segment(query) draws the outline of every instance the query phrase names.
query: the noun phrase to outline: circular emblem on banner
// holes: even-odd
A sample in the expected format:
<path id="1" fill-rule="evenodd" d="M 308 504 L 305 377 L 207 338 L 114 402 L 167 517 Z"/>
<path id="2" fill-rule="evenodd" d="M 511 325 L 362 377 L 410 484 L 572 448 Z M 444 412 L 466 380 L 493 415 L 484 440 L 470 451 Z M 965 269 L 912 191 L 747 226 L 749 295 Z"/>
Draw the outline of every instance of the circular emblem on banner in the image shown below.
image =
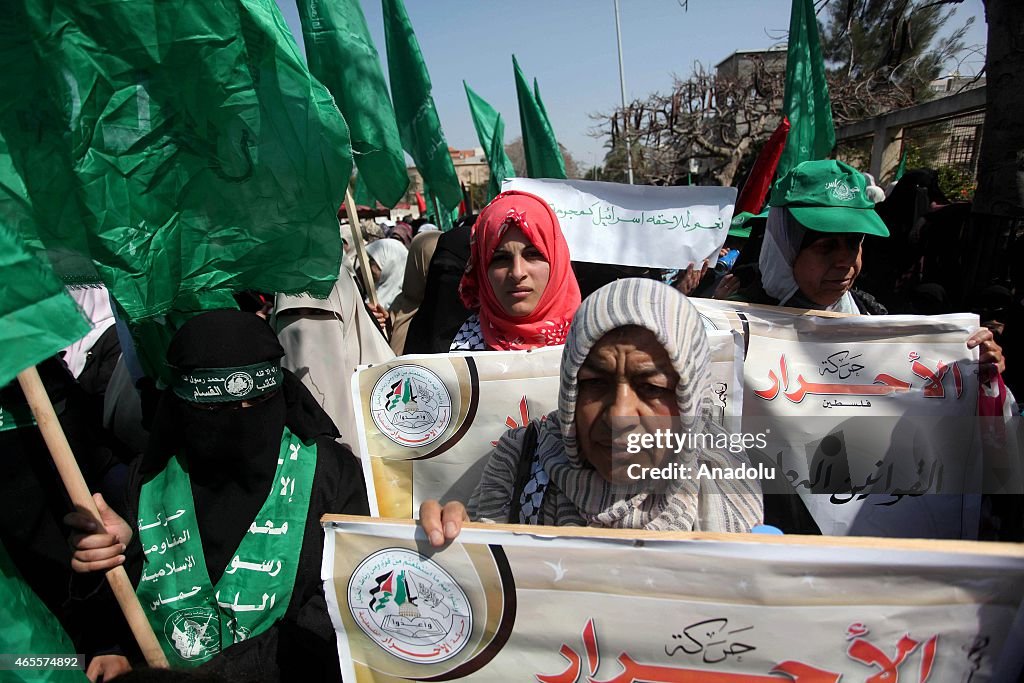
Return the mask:
<path id="1" fill-rule="evenodd" d="M 712 319 L 701 313 L 697 313 L 703 326 L 706 331 L 716 331 L 718 328 L 716 324 L 712 320 Z"/>
<path id="2" fill-rule="evenodd" d="M 187 661 L 202 661 L 211 657 L 220 651 L 220 623 L 216 610 L 208 607 L 201 606 L 177 610 L 167 618 L 164 628 L 164 635 L 179 657 Z"/>
<path id="3" fill-rule="evenodd" d="M 450 574 L 436 563 L 414 551 L 398 548 L 389 548 L 377 552 L 363 560 L 352 574 L 348 587 L 349 608 L 357 625 L 376 644 L 390 654 L 405 661 L 426 664 L 443 662 L 457 655 L 470 640 L 472 629 L 472 613 L 466 593 Z"/>
<path id="4" fill-rule="evenodd" d="M 371 416 L 376 427 L 391 440 L 400 445 L 413 448 L 427 445 L 438 439 L 450 423 L 452 411 L 450 393 L 439 376 L 427 368 L 416 365 L 400 365 L 389 370 L 378 379 L 370 394 Z"/>
<path id="5" fill-rule="evenodd" d="M 252 377 L 247 372 L 235 372 L 228 377 L 225 381 L 225 388 L 227 392 L 233 396 L 243 396 L 252 391 L 254 385 Z"/>

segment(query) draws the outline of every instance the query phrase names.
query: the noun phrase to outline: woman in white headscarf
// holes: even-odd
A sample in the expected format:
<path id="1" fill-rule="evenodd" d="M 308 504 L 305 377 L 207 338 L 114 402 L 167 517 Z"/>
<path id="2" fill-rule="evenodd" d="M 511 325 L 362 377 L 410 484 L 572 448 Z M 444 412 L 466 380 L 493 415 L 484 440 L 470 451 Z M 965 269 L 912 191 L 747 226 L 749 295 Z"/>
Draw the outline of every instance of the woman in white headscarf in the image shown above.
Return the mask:
<path id="1" fill-rule="evenodd" d="M 356 417 L 350 389 L 351 376 L 358 365 L 384 362 L 393 358 L 394 354 L 366 311 L 354 281 L 344 267 L 328 299 L 319 299 L 306 295 L 277 295 L 273 325 L 285 353 L 282 366 L 297 376 L 332 419 L 341 433 L 341 442 L 355 452 L 359 450 L 356 441 Z"/>
<path id="2" fill-rule="evenodd" d="M 392 239 L 382 239 L 369 244 L 366 249 L 370 260 L 370 267 L 376 289 L 378 303 L 386 311 L 390 311 L 392 304 L 401 292 L 404 280 L 408 250 L 400 241 Z"/>
<path id="3" fill-rule="evenodd" d="M 756 481 L 681 477 L 664 482 L 638 481 L 636 465 L 661 467 L 674 462 L 696 471 L 701 466 L 729 468 L 750 465 L 744 454 L 694 447 L 675 453 L 641 452 L 632 456 L 622 447 L 628 433 L 642 433 L 672 417 L 675 428 L 696 434 L 721 432 L 710 420 L 710 355 L 707 337 L 695 308 L 679 291 L 648 279 L 621 279 L 600 289 L 583 302 L 573 320 L 562 355 L 558 410 L 506 433 L 492 453 L 469 504 L 425 502 L 420 511 L 420 521 L 434 546 L 451 540 L 468 518 L 514 523 L 642 529 L 750 532 L 763 518 L 761 490 Z"/>

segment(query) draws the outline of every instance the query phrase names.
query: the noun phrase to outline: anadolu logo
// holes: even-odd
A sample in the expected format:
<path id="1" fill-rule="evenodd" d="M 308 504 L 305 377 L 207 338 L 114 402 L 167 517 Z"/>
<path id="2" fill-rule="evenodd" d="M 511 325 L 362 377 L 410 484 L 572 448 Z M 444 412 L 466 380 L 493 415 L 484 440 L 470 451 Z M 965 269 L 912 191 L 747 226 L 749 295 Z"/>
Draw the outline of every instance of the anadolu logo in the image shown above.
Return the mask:
<path id="1" fill-rule="evenodd" d="M 376 644 L 390 654 L 405 661 L 427 664 L 441 663 L 457 655 L 469 641 L 472 631 L 472 614 L 466 594 L 453 577 L 436 563 L 414 551 L 400 548 L 389 548 L 377 552 L 363 560 L 352 574 L 348 587 L 349 609 L 357 625 Z"/>
<path id="2" fill-rule="evenodd" d="M 415 365 L 402 365 L 393 368 L 382 375 L 373 388 L 370 395 L 371 418 L 380 432 L 399 445 L 413 448 L 428 445 L 440 437 L 451 421 L 451 399 L 447 388 L 438 375 L 424 367 Z"/>
<path id="3" fill-rule="evenodd" d="M 859 188 L 849 186 L 843 181 L 838 178 L 827 183 L 825 187 L 831 196 L 840 201 L 849 201 L 855 198 L 859 192 Z"/>
<path id="4" fill-rule="evenodd" d="M 225 380 L 225 388 L 228 393 L 233 396 L 243 396 L 252 391 L 254 385 L 252 377 L 247 372 L 235 372 Z"/>

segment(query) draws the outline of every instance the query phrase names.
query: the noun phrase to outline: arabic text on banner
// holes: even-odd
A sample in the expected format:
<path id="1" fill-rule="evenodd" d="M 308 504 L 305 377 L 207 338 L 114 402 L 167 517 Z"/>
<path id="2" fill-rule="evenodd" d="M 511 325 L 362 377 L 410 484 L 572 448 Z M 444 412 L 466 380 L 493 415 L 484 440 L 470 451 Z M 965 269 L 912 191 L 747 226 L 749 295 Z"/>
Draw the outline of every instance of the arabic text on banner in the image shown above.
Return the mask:
<path id="1" fill-rule="evenodd" d="M 742 683 L 868 681 L 1000 681 L 1018 663 L 1021 634 L 1012 630 L 1024 593 L 1024 549 L 1012 544 L 872 539 L 874 548 L 856 539 L 687 534 L 534 528 L 526 535 L 509 526 L 471 525 L 454 543 L 435 553 L 412 523 L 327 516 L 324 576 L 345 679 L 377 683 L 416 680 L 615 682 L 737 681 Z"/>
<path id="2" fill-rule="evenodd" d="M 770 432 L 768 447 L 763 453 L 748 453 L 754 461 L 760 456 L 786 475 L 791 493 L 799 494 L 823 534 L 933 538 L 977 538 L 980 501 L 980 489 L 966 492 L 962 483 L 979 475 L 977 405 L 977 351 L 967 349 L 966 341 L 979 322 L 975 315 L 818 317 L 766 306 L 744 306 L 725 301 L 694 299 L 708 330 L 738 330 L 745 335 L 743 431 Z M 889 490 L 910 492 L 897 498 L 878 492 L 888 482 Z M 953 495 L 938 495 L 942 481 Z M 822 488 L 827 474 L 833 481 Z"/>
<path id="3" fill-rule="evenodd" d="M 708 260 L 712 268 L 717 262 L 718 252 L 726 238 L 736 199 L 736 189 L 725 187 L 666 187 L 577 180 L 551 180 L 512 178 L 503 182 L 502 191 L 517 190 L 533 193 L 547 201 L 557 216 L 574 261 L 579 261 L 659 268 L 682 268 Z"/>

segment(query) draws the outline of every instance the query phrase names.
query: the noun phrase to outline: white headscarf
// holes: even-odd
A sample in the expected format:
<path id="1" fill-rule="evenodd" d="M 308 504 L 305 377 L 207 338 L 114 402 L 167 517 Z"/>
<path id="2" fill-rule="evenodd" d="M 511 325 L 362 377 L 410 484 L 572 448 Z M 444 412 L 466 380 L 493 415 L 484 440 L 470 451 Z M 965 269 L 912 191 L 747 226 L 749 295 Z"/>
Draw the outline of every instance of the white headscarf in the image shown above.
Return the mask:
<path id="1" fill-rule="evenodd" d="M 799 290 L 793 274 L 793 266 L 798 255 L 807 229 L 794 219 L 785 207 L 772 207 L 767 218 L 766 231 L 760 253 L 759 262 L 762 286 L 767 294 L 778 301 L 780 306 L 786 306 Z M 854 314 L 858 314 L 859 310 L 851 294 L 848 290 L 837 302 L 824 309 L 830 311 Z"/>
<path id="2" fill-rule="evenodd" d="M 367 245 L 366 249 L 368 254 L 381 269 L 381 275 L 380 280 L 376 287 L 378 303 L 386 310 L 390 310 L 392 304 L 401 292 L 404 279 L 408 250 L 400 241 L 393 239 L 382 239 Z"/>
<path id="3" fill-rule="evenodd" d="M 63 359 L 73 377 L 78 378 L 84 369 L 89 356 L 89 352 L 106 330 L 116 323 L 107 288 L 100 285 L 81 288 L 69 288 L 68 293 L 78 304 L 90 322 L 92 328 L 86 336 L 70 345 L 64 349 L 65 354 Z"/>
<path id="4" fill-rule="evenodd" d="M 282 360 L 282 366 L 295 373 L 328 414 L 341 432 L 341 442 L 358 453 L 355 409 L 350 388 L 351 378 L 357 366 L 385 362 L 395 356 L 366 311 L 351 275 L 343 268 L 333 289 L 327 299 L 317 299 L 307 295 L 278 295 L 272 324 L 286 353 Z"/>

